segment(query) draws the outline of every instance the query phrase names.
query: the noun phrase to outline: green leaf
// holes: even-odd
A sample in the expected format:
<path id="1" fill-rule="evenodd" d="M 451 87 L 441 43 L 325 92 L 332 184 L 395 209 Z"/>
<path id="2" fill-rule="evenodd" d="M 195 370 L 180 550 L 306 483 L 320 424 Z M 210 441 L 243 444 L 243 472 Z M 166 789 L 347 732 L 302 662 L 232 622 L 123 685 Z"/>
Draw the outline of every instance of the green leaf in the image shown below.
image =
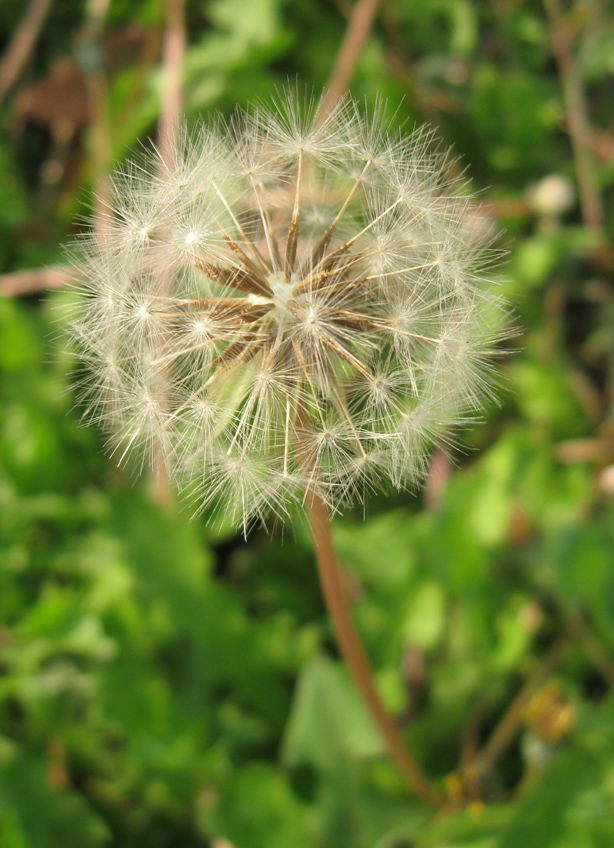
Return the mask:
<path id="1" fill-rule="evenodd" d="M 11 836 L 12 842 L 6 842 L 8 848 L 56 848 L 60 844 L 66 848 L 95 848 L 111 844 L 111 834 L 106 824 L 81 796 L 59 785 L 54 785 L 50 770 L 50 765 L 35 757 L 15 749 L 7 756 L 6 750 L 0 760 L 0 832 Z"/>
<path id="2" fill-rule="evenodd" d="M 446 623 L 445 593 L 440 583 L 433 581 L 425 581 L 415 589 L 409 604 L 403 629 L 403 634 L 406 640 L 426 650 L 431 650 L 436 647 L 442 637 Z"/>
<path id="3" fill-rule="evenodd" d="M 333 528 L 335 544 L 341 559 L 346 560 L 357 569 L 361 577 L 366 580 L 376 588 L 396 593 L 400 587 L 405 586 L 415 570 L 414 531 L 407 511 L 399 509 L 388 511 L 372 517 L 366 522 L 334 521 Z"/>
<path id="4" fill-rule="evenodd" d="M 287 848 L 293 846 L 318 844 L 316 821 L 313 811 L 295 796 L 284 774 L 265 762 L 254 762 L 243 767 L 212 803 L 212 808 L 204 813 L 204 823 L 206 830 L 228 839 L 232 844 L 244 848 Z"/>
<path id="5" fill-rule="evenodd" d="M 282 744 L 283 761 L 290 765 L 308 763 L 325 770 L 334 767 L 339 757 L 368 758 L 380 756 L 384 749 L 382 740 L 345 669 L 337 663 L 322 656 L 316 656 L 304 669 L 300 676 Z"/>

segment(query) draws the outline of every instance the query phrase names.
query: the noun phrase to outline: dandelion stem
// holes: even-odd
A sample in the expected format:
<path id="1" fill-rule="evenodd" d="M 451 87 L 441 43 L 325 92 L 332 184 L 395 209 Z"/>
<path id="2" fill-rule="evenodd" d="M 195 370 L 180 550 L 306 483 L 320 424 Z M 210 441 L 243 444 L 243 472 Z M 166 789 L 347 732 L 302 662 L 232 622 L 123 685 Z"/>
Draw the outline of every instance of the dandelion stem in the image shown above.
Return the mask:
<path id="1" fill-rule="evenodd" d="M 313 536 L 317 565 L 323 594 L 340 650 L 358 689 L 374 721 L 387 744 L 390 757 L 410 790 L 431 806 L 436 807 L 442 803 L 443 796 L 430 782 L 406 746 L 397 727 L 385 710 L 377 693 L 370 664 L 354 624 L 342 584 L 331 532 L 331 527 L 326 507 L 321 498 L 316 493 L 310 492 L 307 499 L 308 515 Z"/>

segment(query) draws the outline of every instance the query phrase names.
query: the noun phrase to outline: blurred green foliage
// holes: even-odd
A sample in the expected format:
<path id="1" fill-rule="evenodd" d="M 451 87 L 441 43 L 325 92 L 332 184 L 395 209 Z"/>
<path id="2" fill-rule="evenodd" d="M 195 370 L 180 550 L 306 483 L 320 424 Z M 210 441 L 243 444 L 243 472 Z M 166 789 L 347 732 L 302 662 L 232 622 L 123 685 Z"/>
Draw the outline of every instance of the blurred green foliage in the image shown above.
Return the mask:
<path id="1" fill-rule="evenodd" d="M 340 661 L 320 597 L 308 534 L 300 519 L 283 536 L 256 531 L 245 541 L 152 501 L 147 484 L 105 457 L 102 434 L 82 427 L 70 388 L 75 363 L 57 330 L 69 291 L 0 300 L 0 847 L 5 848 L 197 848 L 410 848 L 610 848 L 614 843 L 614 493 L 612 231 L 600 234 L 585 228 L 577 200 L 558 203 L 552 175 L 576 184 L 567 113 L 551 49 L 552 28 L 540 3 L 461 0 L 385 0 L 356 68 L 352 93 L 370 103 L 382 95 L 395 122 L 435 124 L 444 143 L 452 145 L 486 204 L 483 225 L 506 231 L 497 242 L 511 256 L 496 273 L 515 311 L 514 354 L 503 362 L 502 402 L 466 437 L 470 451 L 437 456 L 426 496 L 373 497 L 366 512 L 335 519 L 335 534 L 360 626 L 383 696 L 424 768 L 447 793 L 445 815 L 437 816 L 406 793 Z M 79 89 L 36 89 L 68 61 L 83 76 L 99 46 L 83 40 L 87 4 L 56 0 L 26 70 L 2 107 L 3 136 L 0 142 L 0 258 L 5 272 L 53 264 L 97 178 L 94 128 L 62 120 L 63 98 L 74 105 Z M 268 94 L 289 79 L 320 92 L 329 77 L 352 4 L 322 0 L 189 0 L 184 98 L 187 119 Z M 106 20 L 110 160 L 122 159 L 155 129 L 163 84 L 158 45 L 165 11 L 162 0 L 112 0 Z M 614 176 L 614 129 L 611 124 L 614 14 L 601 0 L 579 0 L 565 8 L 572 50 L 591 116 L 597 182 L 611 222 Z M 471 770 L 472 757 L 539 671 L 553 644 L 560 644 L 560 658 L 526 693 L 526 707 L 500 755 L 480 774 Z M 0 4 L 0 32 L 6 46 L 25 3 Z M 111 47 L 132 32 L 141 53 Z"/>

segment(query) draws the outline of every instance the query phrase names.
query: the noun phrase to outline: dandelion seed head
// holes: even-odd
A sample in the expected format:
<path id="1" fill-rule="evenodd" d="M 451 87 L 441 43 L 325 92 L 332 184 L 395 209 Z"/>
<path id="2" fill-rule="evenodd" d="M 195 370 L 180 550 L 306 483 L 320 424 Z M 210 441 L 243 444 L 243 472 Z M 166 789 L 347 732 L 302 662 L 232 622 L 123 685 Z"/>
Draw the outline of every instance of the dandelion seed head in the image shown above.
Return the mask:
<path id="1" fill-rule="evenodd" d="M 138 449 L 143 463 L 161 455 L 180 489 L 194 497 L 198 511 L 222 512 L 243 528 L 272 514 L 282 518 L 314 490 L 335 510 L 389 483 L 398 488 L 416 485 L 424 475 L 429 448 L 462 422 L 473 419 L 493 391 L 493 359 L 505 310 L 487 275 L 491 252 L 475 223 L 475 206 L 451 179 L 446 156 L 435 151 L 430 131 L 405 135 L 388 127 L 382 102 L 368 115 L 349 97 L 323 118 L 317 104 L 283 92 L 274 102 L 180 135 L 168 162 L 153 154 L 115 174 L 103 226 L 82 241 L 82 299 L 70 328 L 85 362 L 82 394 L 89 417 L 110 429 L 110 442 L 119 460 Z"/>

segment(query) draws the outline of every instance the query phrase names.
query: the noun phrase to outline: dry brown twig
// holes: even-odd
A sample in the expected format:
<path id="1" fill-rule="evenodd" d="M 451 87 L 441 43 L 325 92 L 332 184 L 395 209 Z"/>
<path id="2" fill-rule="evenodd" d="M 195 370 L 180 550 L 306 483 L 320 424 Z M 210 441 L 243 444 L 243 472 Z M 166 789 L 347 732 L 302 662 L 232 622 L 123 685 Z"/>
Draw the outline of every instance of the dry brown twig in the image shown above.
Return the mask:
<path id="1" fill-rule="evenodd" d="M 166 83 L 159 127 L 159 146 L 162 157 L 168 157 L 176 136 L 180 118 L 182 66 L 185 39 L 183 21 L 184 0 L 169 0 L 167 11 L 167 26 L 164 45 L 164 62 Z M 102 76 L 96 73 L 95 78 L 88 79 L 88 90 L 94 110 L 95 119 L 92 131 L 92 154 L 97 196 L 102 197 L 107 193 L 101 182 L 108 166 L 110 144 L 106 116 L 103 109 L 106 98 L 106 87 Z M 47 268 L 27 270 L 0 275 L 0 296 L 30 295 L 51 288 L 59 288 L 74 278 L 73 270 L 67 266 L 54 266 Z M 109 0 L 95 0 L 89 4 L 88 18 L 83 37 L 89 41 L 98 39 Z M 39 0 L 34 0 L 24 19 L 28 19 L 30 38 L 34 41 L 36 34 L 33 30 L 32 6 L 42 6 Z M 0 68 L 0 98 L 2 95 L 3 64 Z M 46 0 L 47 7 L 51 0 Z"/>
<path id="2" fill-rule="evenodd" d="M 326 93 L 321 106 L 321 111 L 323 115 L 335 105 L 347 89 L 366 41 L 371 31 L 380 0 L 357 0 L 354 6 L 349 20 L 348 27 L 327 86 Z"/>
<path id="3" fill-rule="evenodd" d="M 28 61 L 50 8 L 52 0 L 31 0 L 29 5 L 0 63 L 0 101 L 4 98 L 16 81 Z"/>
<path id="4" fill-rule="evenodd" d="M 59 288 L 67 284 L 74 276 L 74 270 L 67 266 L 53 266 L 47 268 L 19 271 L 5 274 L 0 276 L 0 296 L 8 297 L 15 296 L 26 296 L 38 293 L 45 290 Z"/>
<path id="5" fill-rule="evenodd" d="M 114 121 L 114 130 L 118 130 L 124 126 L 137 106 L 145 90 L 148 74 L 160 59 L 164 34 L 161 21 L 160 24 L 150 27 L 144 47 L 135 70 L 135 78 L 133 86 L 120 108 Z"/>
<path id="6" fill-rule="evenodd" d="M 94 225 L 99 232 L 108 224 L 104 211 L 109 205 L 109 187 L 108 170 L 110 163 L 111 142 L 108 115 L 108 85 L 102 63 L 85 73 L 87 94 L 91 119 L 89 129 L 89 164 L 93 184 L 95 188 L 94 215 Z M 86 7 L 86 19 L 79 36 L 84 47 L 92 54 L 101 56 L 101 39 L 110 0 L 89 0 Z"/>
<path id="7" fill-rule="evenodd" d="M 164 72 L 164 83 L 163 100 L 158 130 L 158 145 L 161 159 L 165 162 L 169 161 L 174 146 L 176 142 L 182 106 L 183 64 L 185 48 L 185 0 L 168 0 L 166 10 L 166 27 L 163 44 L 162 57 Z"/>
<path id="8" fill-rule="evenodd" d="M 93 176 L 97 198 L 95 218 L 98 223 L 101 219 L 99 213 L 106 193 L 106 173 L 109 162 L 110 143 L 106 110 L 107 102 L 106 81 L 100 69 L 87 77 L 87 91 L 92 110 L 91 141 L 90 146 Z M 58 265 L 44 268 L 8 273 L 0 276 L 0 296 L 27 296 L 50 289 L 60 288 L 75 279 L 75 270 L 69 266 Z M 86 20 L 80 34 L 81 43 L 97 47 L 103 28 L 109 0 L 89 0 L 86 9 Z M 31 50 L 51 2 L 41 3 L 34 0 L 20 25 L 27 30 L 29 50 Z M 4 64 L 0 71 L 0 98 L 4 92 L 3 86 Z M 28 57 L 21 52 L 22 62 L 26 61 Z M 10 47 L 4 62 L 9 58 L 11 51 Z M 25 36 L 21 36 L 22 50 Z"/>
<path id="9" fill-rule="evenodd" d="M 167 161 L 175 141 L 181 112 L 182 69 L 185 43 L 184 0 L 168 0 L 163 48 L 163 63 L 165 74 L 164 96 L 158 132 L 158 144 L 162 160 Z M 322 107 L 322 114 L 333 106 L 346 90 L 365 42 L 371 29 L 380 0 L 358 0 L 352 11 L 347 30 L 333 70 Z M 71 279 L 71 269 L 58 267 L 51 269 L 39 269 L 0 276 L 0 294 L 31 294 L 49 287 L 57 288 Z"/>
<path id="10" fill-rule="evenodd" d="M 569 29 L 560 0 L 543 0 L 552 30 L 552 49 L 561 81 L 570 137 L 573 151 L 583 219 L 587 228 L 603 230 L 604 222 L 603 206 L 596 178 L 592 137 L 585 97 L 576 62 L 572 52 L 572 47 Z"/>
<path id="11" fill-rule="evenodd" d="M 472 780 L 478 780 L 490 771 L 496 762 L 513 741 L 522 722 L 525 709 L 535 691 L 552 672 L 556 667 L 564 650 L 568 646 L 570 639 L 569 633 L 564 631 L 554 642 L 540 663 L 527 680 L 510 704 L 483 748 L 465 769 L 467 776 Z"/>
<path id="12" fill-rule="evenodd" d="M 168 0 L 166 8 L 166 26 L 163 43 L 162 56 L 164 75 L 163 99 L 158 127 L 158 149 L 161 162 L 171 167 L 174 149 L 177 141 L 182 105 L 183 67 L 185 47 L 185 0 Z M 153 498 L 160 504 L 169 504 L 172 499 L 170 484 L 159 441 L 154 443 L 150 485 Z"/>
<path id="13" fill-rule="evenodd" d="M 571 635 L 576 638 L 582 647 L 586 656 L 593 666 L 601 675 L 604 680 L 610 687 L 614 686 L 614 662 L 607 648 L 591 629 L 582 611 L 575 612 L 564 608 L 563 612 L 566 618 Z"/>
<path id="14" fill-rule="evenodd" d="M 463 782 L 470 786 L 480 782 L 515 738 L 524 717 L 526 708 L 535 692 L 555 669 L 565 649 L 573 640 L 577 640 L 590 662 L 601 674 L 608 686 L 614 686 L 614 662 L 605 646 L 591 630 L 581 612 L 576 613 L 563 608 L 567 626 L 565 630 L 554 642 L 540 664 L 535 669 L 511 703 L 481 751 L 469 750 L 469 755 L 462 758 L 460 774 Z M 526 779 L 530 781 L 536 776 L 531 772 Z"/>

